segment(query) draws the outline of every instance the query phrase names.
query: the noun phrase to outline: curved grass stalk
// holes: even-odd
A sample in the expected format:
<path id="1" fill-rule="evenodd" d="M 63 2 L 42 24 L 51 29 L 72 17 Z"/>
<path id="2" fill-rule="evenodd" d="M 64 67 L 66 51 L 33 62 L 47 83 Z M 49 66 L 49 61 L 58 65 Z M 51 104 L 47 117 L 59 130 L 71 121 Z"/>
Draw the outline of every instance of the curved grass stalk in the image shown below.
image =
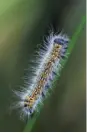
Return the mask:
<path id="1" fill-rule="evenodd" d="M 58 81 L 59 76 L 60 78 L 62 68 L 64 68 L 65 65 L 68 60 L 68 58 L 72 51 L 76 43 L 77 39 L 78 39 L 80 34 L 83 29 L 84 25 L 86 21 L 86 17 L 84 16 L 83 15 L 82 20 L 80 24 L 77 28 L 76 31 L 72 37 L 69 45 L 66 53 L 67 58 L 65 60 L 61 60 L 61 65 L 64 66 L 59 68 L 61 69 L 57 72 L 60 73 L 60 75 L 58 75 L 56 76 L 54 81 L 53 82 L 55 82 L 57 79 Z M 43 107 L 43 105 L 39 105 L 38 108 L 39 112 L 34 114 L 34 116 L 30 119 L 29 120 L 27 123 L 26 128 L 25 126 L 24 132 L 28 132 L 32 131 L 33 126 L 36 121 L 38 116 L 39 116 L 40 111 Z M 52 90 L 55 86 L 55 84 L 53 83 L 53 85 Z M 44 100 L 48 100 L 49 96 L 49 94 L 46 99 Z M 49 91 L 51 90 L 50 88 Z"/>

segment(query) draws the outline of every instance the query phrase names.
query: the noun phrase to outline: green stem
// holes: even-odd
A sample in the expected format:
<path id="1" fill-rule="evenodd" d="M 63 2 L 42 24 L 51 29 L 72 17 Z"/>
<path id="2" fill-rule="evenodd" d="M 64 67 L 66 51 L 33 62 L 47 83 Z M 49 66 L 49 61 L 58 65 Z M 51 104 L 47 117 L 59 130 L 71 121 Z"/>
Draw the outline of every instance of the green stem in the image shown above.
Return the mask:
<path id="1" fill-rule="evenodd" d="M 77 28 L 76 31 L 72 37 L 71 41 L 68 48 L 67 53 L 69 53 L 69 55 L 67 56 L 69 56 L 73 49 L 80 34 L 84 27 L 84 25 L 86 21 L 86 17 L 84 15 L 82 18 L 82 22 L 80 24 Z M 28 120 L 27 124 L 24 130 L 24 132 L 30 132 L 31 131 L 36 120 L 39 115 L 39 113 L 37 113 L 36 112 L 32 118 Z M 64 61 L 61 61 L 62 67 L 63 65 L 63 68 L 66 63 L 68 59 L 67 57 Z M 39 108 L 39 112 L 40 112 L 40 111 L 43 106 L 41 105 L 37 108 Z M 56 80 L 60 77 L 58 76 L 54 79 Z M 61 67 L 60 72 L 62 69 Z M 47 100 L 46 98 L 45 100 Z M 53 87 L 54 87 L 54 86 L 53 85 Z"/>

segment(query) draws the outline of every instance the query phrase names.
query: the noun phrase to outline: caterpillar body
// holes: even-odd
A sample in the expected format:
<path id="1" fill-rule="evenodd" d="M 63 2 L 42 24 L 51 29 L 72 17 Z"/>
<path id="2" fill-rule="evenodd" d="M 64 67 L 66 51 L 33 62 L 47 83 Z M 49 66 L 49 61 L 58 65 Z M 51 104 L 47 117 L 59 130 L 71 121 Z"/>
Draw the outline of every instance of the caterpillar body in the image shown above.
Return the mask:
<path id="1" fill-rule="evenodd" d="M 57 74 L 58 70 L 61 66 L 60 60 L 64 58 L 65 56 L 66 51 L 68 46 L 68 44 L 70 40 L 68 36 L 64 34 L 61 33 L 56 35 L 52 33 L 47 39 L 47 43 L 46 41 L 44 48 L 46 49 L 44 51 L 42 50 L 39 51 L 39 56 L 40 54 L 39 60 L 39 64 L 35 70 L 34 74 L 36 75 L 32 78 L 32 81 L 25 90 L 24 92 L 16 92 L 17 96 L 20 97 L 20 100 L 18 104 L 18 107 L 20 107 L 23 114 L 26 115 L 30 116 L 36 111 L 38 111 L 38 104 L 42 103 L 49 89 L 52 88 L 52 82 Z"/>

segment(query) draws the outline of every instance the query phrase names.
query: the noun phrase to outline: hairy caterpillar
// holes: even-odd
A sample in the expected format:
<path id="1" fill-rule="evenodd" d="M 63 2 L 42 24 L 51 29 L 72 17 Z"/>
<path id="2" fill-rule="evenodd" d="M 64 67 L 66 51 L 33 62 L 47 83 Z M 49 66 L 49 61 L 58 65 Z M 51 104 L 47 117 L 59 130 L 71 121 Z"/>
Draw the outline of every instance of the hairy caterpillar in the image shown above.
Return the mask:
<path id="1" fill-rule="evenodd" d="M 48 36 L 47 41 L 44 46 L 44 50 L 41 49 L 38 53 L 39 53 L 39 64 L 35 70 L 34 74 L 36 75 L 32 78 L 32 81 L 27 87 L 24 92 L 15 92 L 16 94 L 20 99 L 20 100 L 17 105 L 18 108 L 21 108 L 22 113 L 25 115 L 31 116 L 35 111 L 38 111 L 38 104 L 42 103 L 49 89 L 52 88 L 52 82 L 57 74 L 57 71 L 61 66 L 60 60 L 64 58 L 65 56 L 66 50 L 68 46 L 69 41 L 69 37 L 66 35 L 61 33 L 57 35 L 51 33 L 49 37 Z"/>

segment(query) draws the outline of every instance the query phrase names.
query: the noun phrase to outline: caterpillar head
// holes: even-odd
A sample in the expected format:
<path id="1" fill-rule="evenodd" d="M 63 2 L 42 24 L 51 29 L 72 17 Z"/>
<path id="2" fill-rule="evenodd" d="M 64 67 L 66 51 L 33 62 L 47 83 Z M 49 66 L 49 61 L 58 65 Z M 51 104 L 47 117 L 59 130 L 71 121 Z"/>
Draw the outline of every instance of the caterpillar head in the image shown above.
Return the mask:
<path id="1" fill-rule="evenodd" d="M 63 45 L 68 43 L 69 41 L 70 40 L 66 40 L 62 38 L 56 38 L 54 41 L 54 43 L 56 43 L 60 45 Z"/>

